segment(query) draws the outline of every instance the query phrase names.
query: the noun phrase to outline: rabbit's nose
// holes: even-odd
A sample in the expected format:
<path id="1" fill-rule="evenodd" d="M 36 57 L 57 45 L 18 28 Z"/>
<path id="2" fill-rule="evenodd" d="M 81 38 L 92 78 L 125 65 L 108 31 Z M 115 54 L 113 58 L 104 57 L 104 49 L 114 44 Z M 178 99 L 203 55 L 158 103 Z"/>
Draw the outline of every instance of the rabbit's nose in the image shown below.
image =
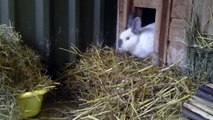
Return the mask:
<path id="1" fill-rule="evenodd" d="M 122 40 L 120 38 L 118 41 L 118 47 L 120 48 L 122 44 Z"/>

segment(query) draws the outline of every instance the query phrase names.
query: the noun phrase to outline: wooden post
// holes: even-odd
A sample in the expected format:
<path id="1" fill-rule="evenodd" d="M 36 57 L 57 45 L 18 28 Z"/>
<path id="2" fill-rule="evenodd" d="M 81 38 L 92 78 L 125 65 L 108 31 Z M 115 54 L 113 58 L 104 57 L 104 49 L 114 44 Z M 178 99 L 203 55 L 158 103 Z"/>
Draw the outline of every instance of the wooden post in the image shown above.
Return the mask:
<path id="1" fill-rule="evenodd" d="M 162 0 L 161 13 L 161 18 L 160 29 L 159 34 L 160 32 L 159 37 L 159 43 L 158 41 L 159 46 L 157 47 L 159 47 L 158 51 L 160 52 L 158 52 L 159 58 L 159 65 L 161 66 L 165 66 L 166 64 L 167 49 L 168 45 L 169 32 L 170 20 L 171 16 L 171 12 L 172 0 Z M 155 46 L 157 44 L 156 42 Z"/>
<path id="2" fill-rule="evenodd" d="M 118 49 L 118 37 L 120 33 L 120 32 L 125 30 L 127 25 L 127 17 L 129 12 L 132 7 L 132 2 L 134 1 L 130 0 L 118 0 L 119 3 L 118 4 L 119 8 L 118 6 L 118 17 L 119 15 L 117 23 L 118 24 L 117 29 L 117 36 L 116 45 L 116 49 Z"/>

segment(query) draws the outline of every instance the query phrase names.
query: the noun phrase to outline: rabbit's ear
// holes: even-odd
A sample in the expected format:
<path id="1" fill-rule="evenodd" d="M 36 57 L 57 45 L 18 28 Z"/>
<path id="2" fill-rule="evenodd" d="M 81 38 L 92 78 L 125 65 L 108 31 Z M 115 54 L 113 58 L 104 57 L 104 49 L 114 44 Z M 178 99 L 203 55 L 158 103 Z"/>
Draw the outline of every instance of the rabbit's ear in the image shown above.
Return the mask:
<path id="1" fill-rule="evenodd" d="M 131 27 L 131 31 L 136 34 L 139 34 L 141 30 L 141 21 L 140 17 L 136 17 L 132 22 Z"/>
<path id="2" fill-rule="evenodd" d="M 135 13 L 134 12 L 130 12 L 128 15 L 127 24 L 127 28 L 130 28 L 133 20 L 135 17 Z"/>

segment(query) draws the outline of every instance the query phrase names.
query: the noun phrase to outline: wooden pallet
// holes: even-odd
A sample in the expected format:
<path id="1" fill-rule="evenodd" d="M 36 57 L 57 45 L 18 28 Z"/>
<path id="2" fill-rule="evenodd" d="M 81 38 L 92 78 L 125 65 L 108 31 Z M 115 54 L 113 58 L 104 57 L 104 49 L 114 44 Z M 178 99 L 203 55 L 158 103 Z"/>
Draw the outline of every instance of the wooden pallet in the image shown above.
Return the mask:
<path id="1" fill-rule="evenodd" d="M 213 120 L 213 84 L 209 83 L 203 85 L 196 90 L 196 92 L 195 96 L 191 97 L 188 101 L 185 102 L 182 109 L 182 113 L 186 118 L 194 120 Z"/>

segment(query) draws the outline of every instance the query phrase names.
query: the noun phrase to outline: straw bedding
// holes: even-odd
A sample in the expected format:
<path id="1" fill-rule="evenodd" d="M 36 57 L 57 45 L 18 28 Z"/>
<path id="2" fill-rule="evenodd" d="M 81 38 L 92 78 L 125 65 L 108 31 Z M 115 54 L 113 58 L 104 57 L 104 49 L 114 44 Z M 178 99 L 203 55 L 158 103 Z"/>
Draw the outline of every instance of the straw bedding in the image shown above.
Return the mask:
<path id="1" fill-rule="evenodd" d="M 19 34 L 15 32 L 11 26 L 1 25 L 0 26 L 0 85 L 0 118 L 3 119 L 15 120 L 20 118 L 21 112 L 18 108 L 18 100 L 16 99 L 18 94 L 28 91 L 31 91 L 35 89 L 39 89 L 41 87 L 48 86 L 52 84 L 52 82 L 49 77 L 43 74 L 42 71 L 43 69 L 40 60 L 39 56 L 31 49 L 25 45 L 23 43 Z"/>
<path id="2" fill-rule="evenodd" d="M 193 76 L 193 78 L 195 81 L 199 81 L 203 79 L 207 79 L 209 82 L 213 82 L 213 59 L 213 33 L 205 33 L 201 32 L 198 21 L 198 18 L 195 12 L 193 12 L 192 17 L 192 21 L 190 21 L 187 27 L 188 28 L 187 33 L 187 43 L 188 47 L 187 56 L 187 61 L 189 70 L 189 74 Z M 212 13 L 212 11 L 209 12 Z M 213 20 L 212 17 L 211 20 Z"/>
<path id="3" fill-rule="evenodd" d="M 181 75 L 175 67 L 162 68 L 151 65 L 150 58 L 144 59 L 139 59 L 127 54 L 119 54 L 114 49 L 107 47 L 97 47 L 93 46 L 84 53 L 73 47 L 71 53 L 79 56 L 79 60 L 77 63 L 71 64 L 63 75 L 63 78 L 67 79 L 66 84 L 67 86 L 80 102 L 78 110 L 70 111 L 70 117 L 74 119 L 89 120 L 126 120 L 163 119 L 172 119 L 180 117 L 180 111 L 183 102 L 189 98 L 194 93 L 192 92 L 199 84 L 193 83 L 189 77 Z"/>

